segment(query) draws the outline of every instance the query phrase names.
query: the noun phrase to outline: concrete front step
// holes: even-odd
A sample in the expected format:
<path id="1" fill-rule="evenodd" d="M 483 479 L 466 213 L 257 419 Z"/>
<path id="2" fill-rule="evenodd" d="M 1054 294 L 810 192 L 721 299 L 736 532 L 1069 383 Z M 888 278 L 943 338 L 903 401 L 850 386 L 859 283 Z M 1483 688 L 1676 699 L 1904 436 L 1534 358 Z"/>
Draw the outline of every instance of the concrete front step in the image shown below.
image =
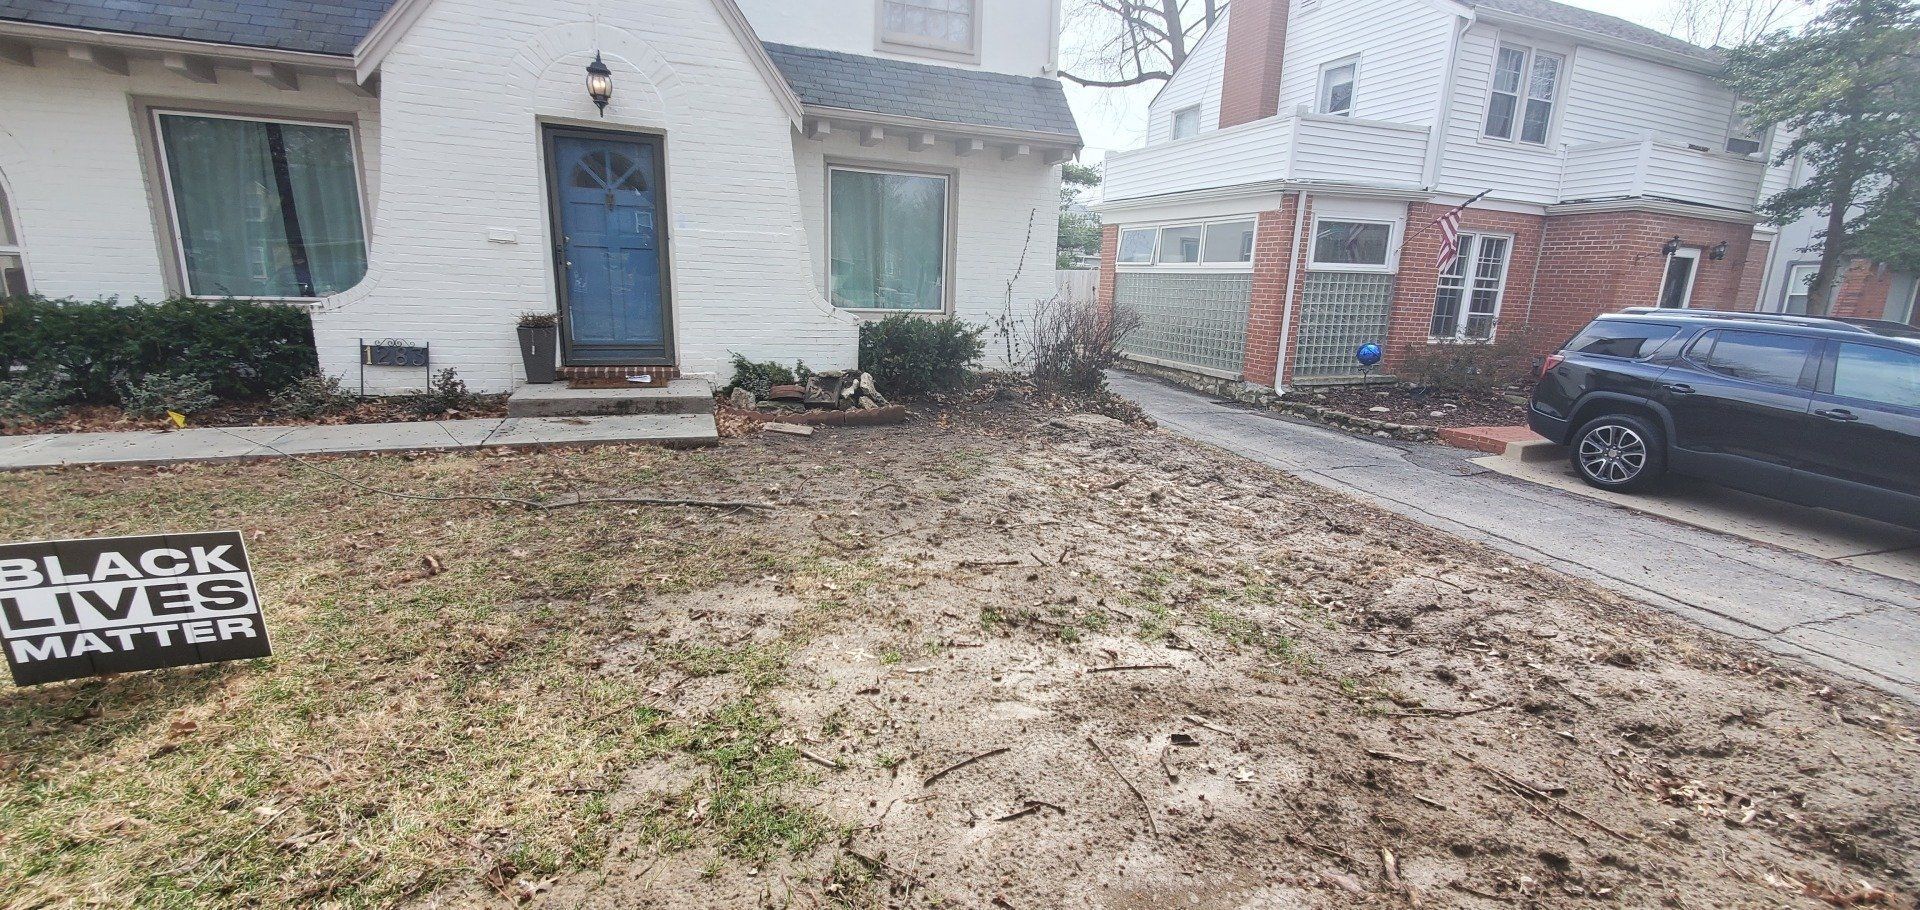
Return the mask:
<path id="1" fill-rule="evenodd" d="M 522 385 L 508 400 L 509 417 L 550 417 L 661 414 L 710 414 L 714 413 L 713 385 L 704 379 L 674 379 L 663 387 L 643 387 L 604 389 L 575 389 L 559 383 Z"/>

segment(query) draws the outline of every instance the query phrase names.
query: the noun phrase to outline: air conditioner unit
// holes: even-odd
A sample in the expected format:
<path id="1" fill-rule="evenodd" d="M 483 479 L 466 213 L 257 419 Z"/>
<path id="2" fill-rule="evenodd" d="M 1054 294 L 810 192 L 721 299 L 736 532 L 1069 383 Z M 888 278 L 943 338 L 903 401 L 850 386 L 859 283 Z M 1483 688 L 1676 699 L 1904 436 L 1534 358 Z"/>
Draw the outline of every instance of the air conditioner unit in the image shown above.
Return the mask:
<path id="1" fill-rule="evenodd" d="M 1725 143 L 1725 150 L 1730 153 L 1741 155 L 1751 155 L 1760 151 L 1762 147 L 1761 140 L 1745 137 L 1729 137 Z"/>

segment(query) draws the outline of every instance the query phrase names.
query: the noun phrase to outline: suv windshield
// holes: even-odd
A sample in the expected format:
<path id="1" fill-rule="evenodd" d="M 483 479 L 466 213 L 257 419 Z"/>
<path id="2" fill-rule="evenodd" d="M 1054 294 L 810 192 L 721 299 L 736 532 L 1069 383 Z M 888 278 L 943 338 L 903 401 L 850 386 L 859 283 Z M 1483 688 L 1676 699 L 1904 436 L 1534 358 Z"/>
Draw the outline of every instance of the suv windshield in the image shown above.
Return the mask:
<path id="1" fill-rule="evenodd" d="M 1591 324 L 1568 344 L 1566 350 L 1570 353 L 1579 353 L 1631 359 L 1640 359 L 1652 356 L 1667 341 L 1682 331 L 1683 327 L 1676 325 L 1634 322 L 1618 320 L 1600 320 Z"/>

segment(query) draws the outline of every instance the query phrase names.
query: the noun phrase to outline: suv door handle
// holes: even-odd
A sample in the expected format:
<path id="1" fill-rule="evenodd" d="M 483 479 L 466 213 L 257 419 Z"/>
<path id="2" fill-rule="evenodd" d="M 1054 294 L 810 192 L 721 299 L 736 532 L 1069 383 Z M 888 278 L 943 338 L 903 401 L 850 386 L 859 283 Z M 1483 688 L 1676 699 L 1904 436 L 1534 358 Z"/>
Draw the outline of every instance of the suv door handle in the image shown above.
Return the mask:
<path id="1" fill-rule="evenodd" d="M 1683 395 L 1694 394 L 1696 390 L 1692 386 L 1682 383 L 1673 383 L 1671 384 L 1665 384 L 1664 388 L 1670 392 Z"/>
<path id="2" fill-rule="evenodd" d="M 1845 422 L 1859 421 L 1860 417 L 1846 408 L 1835 408 L 1826 410 L 1816 410 L 1814 414 L 1832 421 Z"/>

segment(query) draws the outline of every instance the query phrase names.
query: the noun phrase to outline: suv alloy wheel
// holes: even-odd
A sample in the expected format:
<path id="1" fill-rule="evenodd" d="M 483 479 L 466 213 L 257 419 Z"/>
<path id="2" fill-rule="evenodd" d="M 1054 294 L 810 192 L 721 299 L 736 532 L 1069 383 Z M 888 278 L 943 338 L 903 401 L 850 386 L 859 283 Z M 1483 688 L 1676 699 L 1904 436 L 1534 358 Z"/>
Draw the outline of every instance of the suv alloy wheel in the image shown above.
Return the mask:
<path id="1" fill-rule="evenodd" d="M 1573 466 L 1585 482 L 1598 488 L 1617 491 L 1630 491 L 1642 488 L 1665 472 L 1665 442 L 1659 431 L 1646 419 L 1626 413 L 1600 416 L 1584 425 L 1576 435 L 1572 446 L 1571 459 Z"/>

